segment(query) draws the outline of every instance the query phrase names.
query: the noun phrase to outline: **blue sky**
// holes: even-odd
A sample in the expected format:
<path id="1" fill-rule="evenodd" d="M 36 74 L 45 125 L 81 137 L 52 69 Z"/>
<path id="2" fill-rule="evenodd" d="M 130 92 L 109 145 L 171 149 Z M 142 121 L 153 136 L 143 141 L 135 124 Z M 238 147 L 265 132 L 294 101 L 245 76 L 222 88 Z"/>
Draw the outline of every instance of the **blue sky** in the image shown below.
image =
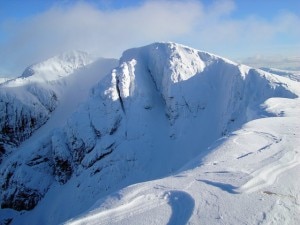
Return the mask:
<path id="1" fill-rule="evenodd" d="M 11 1 L 4 0 L 0 0 L 0 20 L 11 19 L 20 19 L 32 16 L 45 11 L 52 7 L 57 5 L 66 7 L 74 4 L 81 1 L 69 0 L 9 0 Z M 267 18 L 271 18 L 282 11 L 289 11 L 294 13 L 299 14 L 300 6 L 300 1 L 296 0 L 234 0 L 238 10 L 233 13 L 233 16 L 237 18 L 241 18 L 246 16 L 252 14 Z M 93 5 L 100 9 L 110 10 L 123 8 L 130 7 L 143 4 L 146 0 L 86 0 L 80 2 L 85 2 Z M 206 5 L 210 5 L 214 0 L 198 0 Z"/>
<path id="2" fill-rule="evenodd" d="M 61 52 L 75 49 L 88 51 L 102 56 L 119 58 L 124 49 L 148 44 L 155 41 L 175 41 L 202 50 L 208 51 L 231 59 L 254 64 L 258 62 L 266 66 L 274 61 L 278 67 L 285 67 L 279 62 L 292 61 L 299 68 L 300 48 L 300 0 L 294 0 L 167 0 L 163 1 L 145 0 L 136 1 L 130 0 L 83 0 L 79 1 L 69 0 L 0 0 L 0 76 L 9 75 L 19 75 L 26 66 L 52 56 Z"/>

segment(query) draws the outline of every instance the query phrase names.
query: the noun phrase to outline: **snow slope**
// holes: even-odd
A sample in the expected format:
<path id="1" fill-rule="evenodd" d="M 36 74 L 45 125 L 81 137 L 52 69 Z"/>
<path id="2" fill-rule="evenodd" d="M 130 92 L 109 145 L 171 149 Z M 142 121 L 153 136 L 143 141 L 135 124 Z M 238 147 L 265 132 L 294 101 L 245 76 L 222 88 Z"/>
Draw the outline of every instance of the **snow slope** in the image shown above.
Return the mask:
<path id="1" fill-rule="evenodd" d="M 60 224 L 86 211 L 82 216 L 67 222 L 73 224 L 190 224 L 244 223 L 248 224 L 257 223 L 261 220 L 269 223 L 278 213 L 278 219 L 286 222 L 290 215 L 296 215 L 298 208 L 297 192 L 299 187 L 294 181 L 285 181 L 289 188 L 265 189 L 277 184 L 278 178 L 284 173 L 298 168 L 299 159 L 296 144 L 299 140 L 299 126 L 295 123 L 299 102 L 299 83 L 291 80 L 235 63 L 221 57 L 173 43 L 156 43 L 144 47 L 125 51 L 118 66 L 96 86 L 91 91 L 91 95 L 79 109 L 71 115 L 64 126 L 48 136 L 44 136 L 40 143 L 34 142 L 26 151 L 18 151 L 1 166 L 2 203 L 9 199 L 13 202 L 17 200 L 16 196 L 25 189 L 32 195 L 26 196 L 29 201 L 34 200 L 36 204 L 32 210 L 20 212 L 10 209 L 1 209 L 5 219 L 13 218 L 12 224 L 26 223 L 35 224 Z M 281 214 L 280 196 L 284 196 L 287 189 L 292 189 L 295 205 L 287 199 L 285 205 L 289 209 Z M 298 217 L 293 216 L 291 222 L 297 221 Z M 282 134 L 283 125 L 288 132 Z M 252 207 L 259 203 L 261 207 Z"/>
<path id="2" fill-rule="evenodd" d="M 66 223 L 74 225 L 81 224 L 298 224 L 300 220 L 300 184 L 297 178 L 300 174 L 300 145 L 299 99 L 292 99 L 272 98 L 263 103 L 267 111 L 280 117 L 270 117 L 258 119 L 247 123 L 240 129 L 218 140 L 179 171 L 165 178 L 133 185 L 123 189 L 101 199 L 83 215 Z M 299 95 L 299 84 L 285 81 L 295 89 Z"/>

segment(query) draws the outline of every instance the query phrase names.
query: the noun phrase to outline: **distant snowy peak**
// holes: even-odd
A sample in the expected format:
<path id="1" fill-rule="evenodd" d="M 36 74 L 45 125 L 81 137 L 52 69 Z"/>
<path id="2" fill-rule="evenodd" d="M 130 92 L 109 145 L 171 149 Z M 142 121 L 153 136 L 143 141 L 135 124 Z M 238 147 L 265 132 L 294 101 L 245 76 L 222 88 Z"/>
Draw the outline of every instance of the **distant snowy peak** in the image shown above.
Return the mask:
<path id="1" fill-rule="evenodd" d="M 20 78 L 26 78 L 34 75 L 36 77 L 42 77 L 48 80 L 56 79 L 58 77 L 63 77 L 68 75 L 72 73 L 77 69 L 81 68 L 95 61 L 96 57 L 92 55 L 85 52 L 79 51 L 70 51 L 48 59 L 48 60 L 33 65 L 26 68 Z"/>
<path id="2" fill-rule="evenodd" d="M 4 83 L 9 80 L 12 78 L 10 78 L 0 77 L 0 84 Z"/>
<path id="3" fill-rule="evenodd" d="M 281 76 L 286 77 L 292 80 L 297 81 L 299 82 L 300 80 L 300 71 L 296 71 L 286 70 L 271 68 L 264 67 L 260 68 L 261 70 L 274 74 Z"/>
<path id="4" fill-rule="evenodd" d="M 0 83 L 0 143 L 17 146 L 32 135 L 34 131 L 44 125 L 58 105 L 67 93 L 72 92 L 69 87 L 73 87 L 75 92 L 74 85 L 80 86 L 81 94 L 77 99 L 83 99 L 88 88 L 95 83 L 94 80 L 98 81 L 100 74 L 101 68 L 107 68 L 106 74 L 113 66 L 111 60 L 97 58 L 87 53 L 79 51 L 73 51 L 64 53 L 29 67 L 25 70 L 22 76 Z M 78 71 L 93 62 L 99 66 L 97 72 L 93 73 L 87 68 L 83 71 Z"/>

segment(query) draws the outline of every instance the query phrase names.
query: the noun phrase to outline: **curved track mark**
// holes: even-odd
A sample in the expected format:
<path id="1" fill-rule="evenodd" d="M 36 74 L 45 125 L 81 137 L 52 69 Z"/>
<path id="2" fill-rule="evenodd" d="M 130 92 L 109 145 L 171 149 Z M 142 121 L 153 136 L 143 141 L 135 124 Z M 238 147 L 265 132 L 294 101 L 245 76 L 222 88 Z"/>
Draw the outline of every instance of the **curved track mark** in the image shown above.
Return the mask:
<path id="1" fill-rule="evenodd" d="M 294 152 L 288 152 L 285 154 L 279 159 L 271 163 L 252 173 L 253 178 L 251 179 L 243 185 L 236 191 L 240 192 L 249 193 L 253 192 L 270 185 L 274 183 L 279 175 L 288 170 L 300 164 L 300 155 L 298 152 L 292 151 Z"/>

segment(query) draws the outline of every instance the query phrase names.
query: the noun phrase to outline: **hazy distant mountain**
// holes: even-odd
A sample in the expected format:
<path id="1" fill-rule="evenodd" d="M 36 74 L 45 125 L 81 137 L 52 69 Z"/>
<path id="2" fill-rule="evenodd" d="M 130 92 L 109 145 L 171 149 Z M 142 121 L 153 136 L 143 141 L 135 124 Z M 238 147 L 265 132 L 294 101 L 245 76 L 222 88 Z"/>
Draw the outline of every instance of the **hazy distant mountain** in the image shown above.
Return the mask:
<path id="1" fill-rule="evenodd" d="M 283 70 L 280 69 L 270 68 L 263 67 L 259 69 L 281 76 L 286 77 L 287 77 L 292 80 L 297 81 L 299 82 L 300 80 L 300 71 Z"/>
<path id="2" fill-rule="evenodd" d="M 9 78 L 0 77 L 0 84 L 1 84 L 11 79 Z"/>

